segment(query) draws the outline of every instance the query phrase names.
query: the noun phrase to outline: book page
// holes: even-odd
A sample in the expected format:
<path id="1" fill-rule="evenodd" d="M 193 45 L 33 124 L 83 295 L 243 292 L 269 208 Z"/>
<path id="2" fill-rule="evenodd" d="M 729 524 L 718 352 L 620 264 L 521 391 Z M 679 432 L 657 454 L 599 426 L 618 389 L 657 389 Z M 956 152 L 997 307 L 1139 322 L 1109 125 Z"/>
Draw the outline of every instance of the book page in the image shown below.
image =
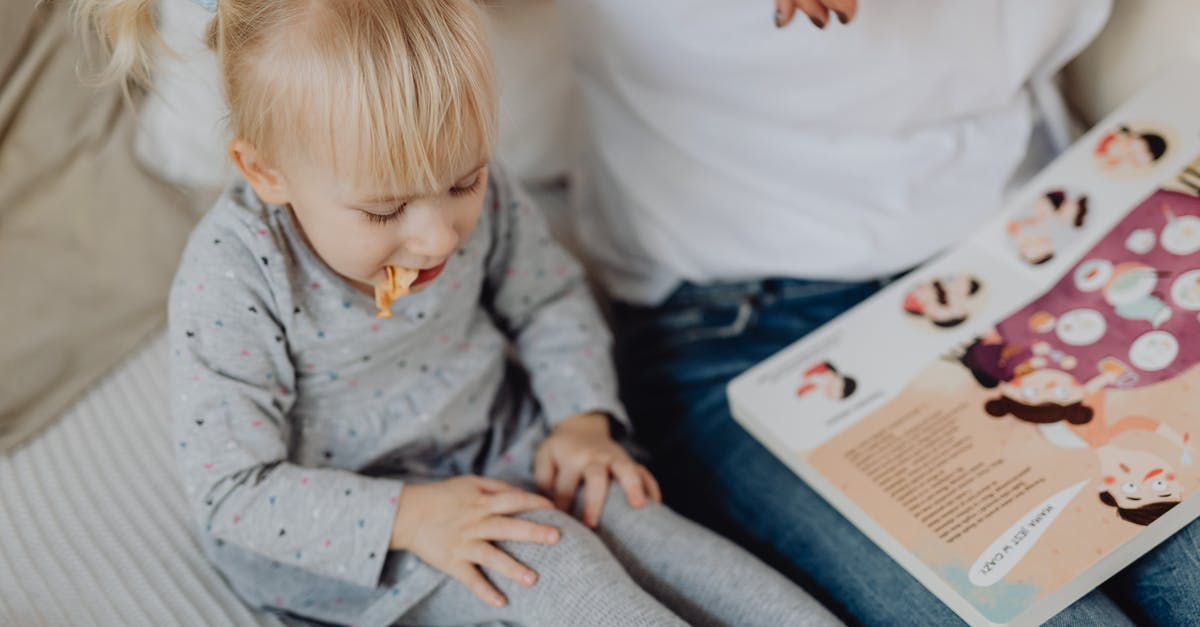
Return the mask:
<path id="1" fill-rule="evenodd" d="M 1200 471 L 1193 462 L 1192 434 L 1200 433 L 1200 129 L 1200 91 L 1190 79 L 1198 67 L 1177 68 L 1096 127 L 1029 184 L 970 239 L 734 381 L 728 396 L 737 419 L 968 622 L 1003 624 L 1043 621 L 1200 513 Z"/>

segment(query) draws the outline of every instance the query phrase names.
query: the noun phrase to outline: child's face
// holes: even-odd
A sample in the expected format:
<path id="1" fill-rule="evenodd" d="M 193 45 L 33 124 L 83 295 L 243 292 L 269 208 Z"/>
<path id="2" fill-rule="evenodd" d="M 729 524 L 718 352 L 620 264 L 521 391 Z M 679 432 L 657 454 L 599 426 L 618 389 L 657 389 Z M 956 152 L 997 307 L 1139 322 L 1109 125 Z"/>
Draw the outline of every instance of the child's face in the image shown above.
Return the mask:
<path id="1" fill-rule="evenodd" d="M 480 160 L 455 173 L 435 193 L 400 197 L 365 189 L 333 176 L 331 168 L 295 166 L 285 173 L 290 204 L 310 244 L 323 261 L 360 291 L 371 295 L 374 284 L 383 280 L 388 265 L 421 270 L 411 289 L 418 292 L 435 279 L 445 263 L 468 239 L 476 226 L 482 207 L 488 171 L 486 161 Z"/>

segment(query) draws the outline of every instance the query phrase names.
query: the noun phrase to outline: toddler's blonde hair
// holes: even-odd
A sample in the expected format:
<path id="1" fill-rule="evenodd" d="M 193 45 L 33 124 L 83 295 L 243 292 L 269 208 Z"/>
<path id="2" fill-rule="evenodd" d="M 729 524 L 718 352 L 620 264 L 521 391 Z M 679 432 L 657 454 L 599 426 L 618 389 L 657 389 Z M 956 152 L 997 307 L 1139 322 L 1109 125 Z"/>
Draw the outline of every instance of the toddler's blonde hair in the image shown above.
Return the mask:
<path id="1" fill-rule="evenodd" d="M 297 153 L 333 161 L 330 165 L 359 182 L 392 187 L 387 192 L 434 193 L 491 153 L 496 131 L 496 97 L 490 52 L 480 12 L 469 0 L 218 0 L 216 14 L 209 28 L 209 44 L 217 54 L 233 134 L 253 146 L 264 161 L 276 166 Z M 99 80 L 149 85 L 153 53 L 165 47 L 154 25 L 154 0 L 75 0 L 76 23 L 96 30 L 109 56 Z M 352 162 L 337 164 L 338 154 Z"/>

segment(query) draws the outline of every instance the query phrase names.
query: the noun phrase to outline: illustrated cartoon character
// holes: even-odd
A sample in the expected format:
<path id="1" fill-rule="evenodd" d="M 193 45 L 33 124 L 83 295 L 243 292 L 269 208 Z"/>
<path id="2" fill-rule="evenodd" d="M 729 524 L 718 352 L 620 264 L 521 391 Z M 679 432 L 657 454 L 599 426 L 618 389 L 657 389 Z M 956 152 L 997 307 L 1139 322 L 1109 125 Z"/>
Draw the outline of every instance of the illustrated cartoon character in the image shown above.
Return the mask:
<path id="1" fill-rule="evenodd" d="M 1153 522 L 1183 500 L 1183 488 L 1171 463 L 1153 452 L 1107 443 L 1095 449 L 1101 468 L 1101 488 L 1098 495 L 1101 502 L 1116 509 L 1117 514 L 1125 521 L 1144 526 Z M 1131 430 L 1153 431 L 1167 439 L 1181 449 L 1180 463 L 1187 466 L 1192 462 L 1189 449 L 1190 434 L 1179 434 L 1165 424 L 1146 417 L 1132 416 L 1124 418 L 1113 426 L 1112 435 Z"/>
<path id="2" fill-rule="evenodd" d="M 1026 215 L 1011 220 L 1007 226 L 1008 234 L 1021 259 L 1032 265 L 1042 265 L 1053 259 L 1057 249 L 1066 245 L 1085 225 L 1088 213 L 1088 200 L 1085 195 L 1072 200 L 1063 190 L 1053 190 L 1038 197 L 1031 210 Z"/>
<path id="3" fill-rule="evenodd" d="M 933 325 L 944 328 L 951 328 L 962 324 L 971 315 L 971 303 L 979 294 L 982 284 L 972 275 L 951 275 L 919 284 L 907 293 L 903 307 L 906 312 L 914 316 L 927 318 Z"/>
<path id="4" fill-rule="evenodd" d="M 1100 501 L 1115 508 L 1122 520 L 1141 525 L 1148 525 L 1183 500 L 1182 490 L 1171 464 L 1154 453 L 1111 443 L 1115 436 L 1134 430 L 1153 432 L 1181 448 L 1180 464 L 1190 464 L 1189 434 L 1181 434 L 1164 422 L 1141 416 L 1128 416 L 1110 425 L 1104 417 L 1108 387 L 1128 374 L 1126 367 L 1115 359 L 1106 359 L 1100 365 L 1101 374 L 1082 384 L 1070 373 L 1051 366 L 1034 367 L 1030 358 L 1015 367 L 1016 375 L 1009 382 L 992 379 L 993 370 L 972 371 L 980 383 L 1000 391 L 1000 396 L 986 401 L 984 408 L 989 415 L 997 418 L 1009 416 L 1036 426 L 1051 443 L 1072 448 L 1091 448 L 1096 454 L 1101 466 Z"/>
<path id="5" fill-rule="evenodd" d="M 1028 348 L 1006 343 L 994 330 L 986 336 L 975 341 L 958 357 L 958 361 L 968 369 L 979 384 L 988 389 L 997 389 L 999 396 L 985 402 L 984 411 L 996 418 L 1010 415 L 1027 422 L 1042 424 L 1064 421 L 1077 425 L 1089 423 L 1094 415 L 1095 396 L 1127 375 L 1130 370 L 1116 358 L 1104 358 L 1098 365 L 1099 374 L 1085 382 L 1081 382 L 1070 372 L 1078 363 L 1072 355 L 1053 350 L 1047 343 L 1039 342 Z"/>
<path id="6" fill-rule="evenodd" d="M 850 397 L 857 390 L 857 381 L 853 378 L 842 374 L 828 361 L 824 361 L 813 366 L 804 372 L 804 378 L 801 385 L 797 391 L 797 396 L 802 397 L 818 389 L 830 400 L 840 400 Z"/>
<path id="7" fill-rule="evenodd" d="M 1103 169 L 1111 171 L 1123 167 L 1137 170 L 1147 168 L 1155 164 L 1167 151 L 1167 142 L 1162 135 L 1152 132 L 1136 132 L 1123 125 L 1116 130 L 1105 135 L 1097 145 L 1094 156 Z"/>

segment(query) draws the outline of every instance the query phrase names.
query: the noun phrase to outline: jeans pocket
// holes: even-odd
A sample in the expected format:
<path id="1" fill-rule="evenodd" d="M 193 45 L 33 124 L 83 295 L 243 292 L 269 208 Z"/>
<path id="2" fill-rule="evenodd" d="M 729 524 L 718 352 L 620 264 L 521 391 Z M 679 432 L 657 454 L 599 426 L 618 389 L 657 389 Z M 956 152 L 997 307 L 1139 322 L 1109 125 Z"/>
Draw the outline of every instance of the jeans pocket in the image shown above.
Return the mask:
<path id="1" fill-rule="evenodd" d="M 754 304 L 748 299 L 735 306 L 708 306 L 696 305 L 664 312 L 658 319 L 655 331 L 662 335 L 657 338 L 646 338 L 652 341 L 664 342 L 676 345 L 686 344 L 737 337 L 746 331 L 756 315 Z"/>

